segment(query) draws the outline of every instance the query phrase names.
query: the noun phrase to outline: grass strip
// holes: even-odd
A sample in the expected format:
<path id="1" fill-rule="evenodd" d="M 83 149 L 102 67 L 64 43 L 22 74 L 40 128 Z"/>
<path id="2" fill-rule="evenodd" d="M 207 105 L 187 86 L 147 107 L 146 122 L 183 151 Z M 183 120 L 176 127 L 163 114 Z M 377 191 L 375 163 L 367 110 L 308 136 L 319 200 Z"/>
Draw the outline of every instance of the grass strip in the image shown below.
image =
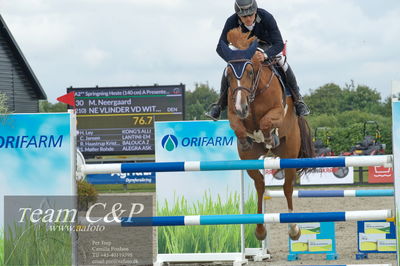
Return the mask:
<path id="1" fill-rule="evenodd" d="M 24 222 L 26 223 L 16 223 L 11 227 L 7 228 L 4 234 L 4 244 L 3 248 L 4 252 L 4 265 L 72 265 L 72 245 L 70 233 L 69 231 L 65 231 L 49 230 L 46 224 L 40 223 Z"/>
<path id="2" fill-rule="evenodd" d="M 207 226 L 171 226 L 158 228 L 158 250 L 160 254 L 181 253 L 212 253 L 235 252 L 240 252 L 240 225 L 211 225 Z M 220 194 L 213 199 L 210 193 L 206 192 L 201 200 L 191 204 L 183 197 L 175 198 L 173 203 L 164 202 L 163 206 L 158 209 L 157 216 L 202 215 L 212 215 L 239 214 L 239 207 L 240 197 L 238 192 L 228 193 L 225 202 L 221 199 Z M 255 225 L 245 225 L 245 238 L 247 247 L 260 247 L 261 243 L 254 236 Z M 246 213 L 255 213 L 257 204 L 255 195 L 251 195 L 245 203 L 245 207 Z"/>

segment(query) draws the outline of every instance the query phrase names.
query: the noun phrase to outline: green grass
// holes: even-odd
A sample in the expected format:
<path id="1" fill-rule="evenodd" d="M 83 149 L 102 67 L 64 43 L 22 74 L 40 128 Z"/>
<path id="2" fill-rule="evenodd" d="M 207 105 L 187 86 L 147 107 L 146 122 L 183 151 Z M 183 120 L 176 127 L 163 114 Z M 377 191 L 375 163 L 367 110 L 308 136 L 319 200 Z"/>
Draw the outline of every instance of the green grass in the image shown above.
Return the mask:
<path id="1" fill-rule="evenodd" d="M 354 179 L 354 183 L 358 183 L 361 182 L 360 177 L 360 175 L 359 170 L 363 169 L 362 175 L 362 179 L 363 183 L 368 183 L 368 167 L 354 167 L 353 170 Z M 364 172 L 365 171 L 367 172 Z"/>
<path id="2" fill-rule="evenodd" d="M 180 226 L 158 227 L 158 251 L 160 254 L 171 253 L 211 253 L 234 252 L 240 252 L 240 225 L 212 225 L 208 226 Z M 167 202 L 165 202 L 163 207 L 158 209 L 157 216 L 163 216 L 196 215 L 210 215 L 239 214 L 239 193 L 230 193 L 227 197 L 227 199 L 224 203 L 218 195 L 214 200 L 209 193 L 205 193 L 202 200 L 195 203 L 191 204 L 183 197 L 176 199 L 172 205 Z M 256 247 L 261 247 L 260 243 L 254 236 L 255 225 L 246 225 L 245 234 L 247 246 Z M 245 204 L 245 208 L 248 213 L 255 213 L 256 208 L 255 194 Z"/>
<path id="3" fill-rule="evenodd" d="M 4 230 L 0 229 L 0 265 L 4 265 L 4 257 L 3 259 L 4 251 L 4 242 L 3 231 Z"/>
<path id="4" fill-rule="evenodd" d="M 155 192 L 155 184 L 129 184 L 125 185 L 121 184 L 108 184 L 106 185 L 94 185 L 94 186 L 99 193 L 125 193 L 144 192 Z"/>
<path id="5" fill-rule="evenodd" d="M 70 233 L 67 231 L 51 231 L 47 229 L 45 224 L 23 223 L 25 224 L 19 225 L 15 224 L 12 229 L 10 228 L 4 229 L 7 230 L 4 234 L 4 265 L 72 265 L 72 250 Z"/>

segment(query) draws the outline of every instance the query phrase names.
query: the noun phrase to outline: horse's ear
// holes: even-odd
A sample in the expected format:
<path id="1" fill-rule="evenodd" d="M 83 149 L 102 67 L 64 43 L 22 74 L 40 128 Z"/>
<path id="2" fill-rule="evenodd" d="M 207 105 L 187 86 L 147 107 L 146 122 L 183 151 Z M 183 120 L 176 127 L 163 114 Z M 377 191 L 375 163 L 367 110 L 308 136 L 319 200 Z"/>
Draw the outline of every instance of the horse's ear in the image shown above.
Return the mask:
<path id="1" fill-rule="evenodd" d="M 247 50 L 248 54 L 251 55 L 250 58 L 253 56 L 257 49 L 258 45 L 258 41 L 256 40 L 254 40 L 251 44 L 249 48 Z"/>
<path id="2" fill-rule="evenodd" d="M 251 59 L 255 53 L 257 49 L 258 43 L 257 41 L 253 41 L 253 43 L 249 46 L 251 47 L 247 48 L 246 53 L 246 57 L 247 59 Z"/>
<path id="3" fill-rule="evenodd" d="M 220 45 L 223 57 L 223 59 L 227 62 L 231 60 L 232 58 L 232 54 L 233 52 L 226 43 L 222 40 L 221 40 L 219 44 Z"/>
<path id="4" fill-rule="evenodd" d="M 255 53 L 258 47 L 258 40 L 256 37 L 255 39 L 251 45 L 250 46 L 248 50 L 249 50 L 249 54 L 253 55 L 252 56 L 252 61 L 255 67 L 258 67 L 260 65 L 261 61 L 262 60 L 258 60 L 260 59 L 254 57 L 255 55 Z"/>

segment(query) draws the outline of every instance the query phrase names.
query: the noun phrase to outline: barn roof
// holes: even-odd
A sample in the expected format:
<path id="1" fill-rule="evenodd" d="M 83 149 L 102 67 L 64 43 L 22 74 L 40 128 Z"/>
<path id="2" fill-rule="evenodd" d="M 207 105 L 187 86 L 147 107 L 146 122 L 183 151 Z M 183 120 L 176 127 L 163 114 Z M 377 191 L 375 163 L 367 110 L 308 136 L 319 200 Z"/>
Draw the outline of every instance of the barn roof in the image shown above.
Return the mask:
<path id="1" fill-rule="evenodd" d="M 4 20 L 0 14 L 0 31 L 1 33 L 4 37 L 15 56 L 17 61 L 19 62 L 22 68 L 26 74 L 27 78 L 31 81 L 33 89 L 34 89 L 38 99 L 47 99 L 46 93 L 44 91 L 42 87 L 31 68 L 18 45 L 7 26 Z"/>

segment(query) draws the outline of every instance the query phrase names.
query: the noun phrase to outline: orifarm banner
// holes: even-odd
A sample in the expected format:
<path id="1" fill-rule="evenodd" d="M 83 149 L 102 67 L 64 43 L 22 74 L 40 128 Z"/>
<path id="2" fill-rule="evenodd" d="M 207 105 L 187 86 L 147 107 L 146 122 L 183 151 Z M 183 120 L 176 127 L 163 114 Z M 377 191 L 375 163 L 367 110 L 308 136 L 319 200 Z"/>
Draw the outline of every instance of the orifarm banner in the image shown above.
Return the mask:
<path id="1" fill-rule="evenodd" d="M 74 191 L 74 182 L 72 164 L 72 158 L 71 123 L 71 114 L 67 113 L 54 113 L 50 114 L 12 114 L 0 116 L 0 179 L 3 183 L 0 187 L 0 201 L 3 210 L 3 195 L 73 195 Z M 3 212 L 0 212 L 0 224 L 3 224 Z"/>
<path id="2" fill-rule="evenodd" d="M 54 113 L 50 114 L 12 114 L 0 116 L 0 203 L 1 207 L 0 216 L 0 231 L 4 246 L 0 244 L 0 252 L 4 253 L 4 265 L 25 265 L 34 264 L 45 265 L 72 264 L 72 258 L 71 235 L 45 230 L 46 225 L 35 225 L 43 219 L 49 222 L 52 218 L 52 213 L 47 210 L 56 205 L 63 206 L 73 203 L 73 198 L 75 187 L 73 162 L 73 142 L 71 138 L 74 134 L 75 120 L 73 115 L 69 113 Z M 8 211 L 4 216 L 4 197 L 13 198 L 10 206 L 17 203 L 15 197 L 36 197 L 37 201 L 27 200 L 23 209 L 19 209 L 19 216 L 12 216 Z M 56 196 L 69 196 L 70 201 L 64 200 L 57 202 L 49 198 Z"/>
<path id="3" fill-rule="evenodd" d="M 156 172 L 157 216 L 194 215 L 229 214 L 239 214 L 240 182 L 241 171 L 215 171 L 167 173 Z M 202 161 L 237 160 L 238 156 L 236 145 L 236 138 L 227 121 L 185 121 L 181 122 L 155 122 L 155 136 L 156 162 Z M 183 226 L 167 228 L 158 228 L 158 253 L 162 254 L 171 253 L 193 253 L 240 252 L 240 225 L 220 225 L 218 226 Z M 168 245 L 170 241 L 174 246 Z"/>

